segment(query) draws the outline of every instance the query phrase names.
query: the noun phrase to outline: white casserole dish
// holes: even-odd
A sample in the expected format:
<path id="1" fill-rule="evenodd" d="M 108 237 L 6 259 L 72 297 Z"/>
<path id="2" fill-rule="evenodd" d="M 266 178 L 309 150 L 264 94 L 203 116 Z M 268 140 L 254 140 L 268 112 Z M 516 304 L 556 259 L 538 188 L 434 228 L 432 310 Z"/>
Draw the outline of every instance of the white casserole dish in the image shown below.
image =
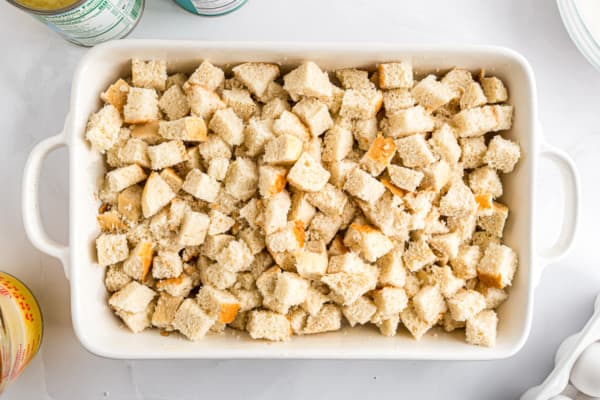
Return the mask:
<path id="1" fill-rule="evenodd" d="M 573 162 L 564 152 L 545 144 L 537 117 L 536 89 L 532 70 L 524 58 L 511 50 L 495 47 L 433 47 L 380 44 L 223 43 L 211 42 L 145 40 L 123 40 L 102 45 L 90 50 L 80 63 L 73 80 L 70 111 L 62 133 L 44 140 L 34 148 L 25 167 L 23 189 L 23 215 L 26 231 L 33 244 L 41 250 L 60 259 L 70 280 L 72 321 L 77 336 L 85 348 L 100 356 L 131 359 L 186 358 L 341 358 L 449 360 L 499 359 L 513 355 L 522 347 L 530 331 L 533 305 L 533 293 L 543 266 L 565 254 L 574 239 L 578 216 L 578 178 Z M 504 241 L 518 252 L 520 264 L 508 301 L 499 309 L 500 323 L 496 348 L 484 348 L 465 344 L 462 334 L 430 333 L 418 343 L 402 329 L 397 337 L 383 337 L 373 328 L 356 328 L 325 334 L 296 337 L 284 344 L 253 341 L 243 335 L 238 339 L 232 334 L 210 336 L 195 344 L 174 335 L 165 338 L 153 330 L 134 335 L 124 327 L 108 308 L 103 279 L 104 270 L 95 263 L 94 240 L 98 233 L 96 215 L 99 204 L 94 194 L 104 169 L 100 155 L 91 150 L 83 135 L 88 116 L 100 107 L 99 93 L 118 77 L 127 72 L 131 57 L 167 59 L 171 70 L 191 70 L 205 58 L 216 64 L 224 65 L 248 61 L 267 61 L 279 63 L 284 67 L 312 59 L 325 69 L 348 67 L 372 68 L 379 62 L 401 59 L 411 59 L 417 72 L 444 71 L 456 66 L 476 71 L 481 68 L 505 80 L 516 111 L 512 130 L 502 134 L 520 143 L 523 156 L 515 171 L 505 177 L 505 194 L 502 200 L 511 210 Z M 41 226 L 37 196 L 37 188 L 41 163 L 46 154 L 59 146 L 69 147 L 70 193 L 70 242 L 67 248 L 47 237 Z M 566 207 L 563 227 L 559 240 L 550 250 L 542 252 L 535 248 L 534 212 L 535 182 L 539 156 L 546 156 L 557 162 L 566 180 Z"/>

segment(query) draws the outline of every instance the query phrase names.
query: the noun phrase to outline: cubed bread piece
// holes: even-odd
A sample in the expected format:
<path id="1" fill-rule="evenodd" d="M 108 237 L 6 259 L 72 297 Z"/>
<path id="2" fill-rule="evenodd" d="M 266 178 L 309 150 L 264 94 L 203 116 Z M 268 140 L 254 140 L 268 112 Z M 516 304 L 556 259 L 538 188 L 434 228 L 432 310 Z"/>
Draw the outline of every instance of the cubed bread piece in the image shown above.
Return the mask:
<path id="1" fill-rule="evenodd" d="M 137 222 L 142 214 L 141 204 L 142 188 L 137 185 L 133 185 L 119 193 L 117 200 L 117 209 L 120 214 L 125 217 L 128 221 L 133 222 Z"/>
<path id="2" fill-rule="evenodd" d="M 244 135 L 244 144 L 248 155 L 253 157 L 258 155 L 264 151 L 266 143 L 275 137 L 272 131 L 272 127 L 273 121 L 269 119 L 260 119 L 256 117 L 252 117 L 245 126 Z"/>
<path id="3" fill-rule="evenodd" d="M 332 120 L 327 106 L 322 102 L 314 98 L 303 98 L 300 102 L 296 103 L 292 109 L 293 113 L 295 113 L 309 129 L 313 137 L 317 137 L 333 126 L 333 120 Z M 285 115 L 288 115 L 284 111 L 280 119 L 276 120 L 275 125 L 278 125 L 278 121 Z"/>
<path id="4" fill-rule="evenodd" d="M 385 287 L 381 289 L 373 291 L 372 296 L 374 302 L 378 309 L 378 312 L 385 316 L 389 316 L 400 313 L 408 305 L 408 298 L 403 288 L 389 287 Z"/>
<path id="5" fill-rule="evenodd" d="M 304 226 L 302 221 L 292 221 L 287 223 L 285 227 L 269 234 L 266 237 L 266 245 L 269 250 L 276 253 L 289 251 L 292 252 L 300 249 L 304 247 L 305 237 Z"/>
<path id="6" fill-rule="evenodd" d="M 512 114 L 513 110 L 512 106 L 483 106 L 464 110 L 453 116 L 452 121 L 457 129 L 459 137 L 467 137 L 480 136 L 486 133 L 501 130 L 505 130 L 510 128 L 512 124 Z"/>
<path id="7" fill-rule="evenodd" d="M 253 339 L 265 339 L 273 341 L 282 341 L 289 340 L 292 333 L 292 329 L 289 320 L 283 315 L 268 311 L 259 310 L 250 312 L 246 328 L 248 332 Z"/>
<path id="8" fill-rule="evenodd" d="M 401 110 L 413 107 L 415 104 L 415 100 L 411 94 L 410 90 L 404 88 L 398 89 L 387 90 L 383 92 L 383 104 L 387 115 L 395 114 L 397 112 Z"/>
<path id="9" fill-rule="evenodd" d="M 458 233 L 463 243 L 464 242 L 468 242 L 473 236 L 477 232 L 475 232 L 477 220 L 477 215 L 474 213 L 459 217 L 447 217 L 446 222 L 447 226 L 450 231 L 454 231 Z"/>
<path id="10" fill-rule="evenodd" d="M 287 101 L 290 97 L 287 91 L 283 87 L 283 86 L 278 83 L 273 81 L 274 82 L 269 82 L 265 91 L 262 96 L 257 96 L 259 101 L 263 103 L 267 103 L 274 99 L 278 98 Z"/>
<path id="11" fill-rule="evenodd" d="M 324 304 L 330 301 L 329 297 L 324 294 L 319 290 L 313 286 L 309 286 L 306 295 L 306 299 L 301 305 L 302 309 L 304 309 L 308 314 L 313 316 L 317 315 L 322 308 Z"/>
<path id="12" fill-rule="evenodd" d="M 341 326 L 342 313 L 338 307 L 332 304 L 325 304 L 316 315 L 309 315 L 307 319 L 306 324 L 302 332 L 304 334 L 313 334 L 339 330 Z"/>
<path id="13" fill-rule="evenodd" d="M 184 87 L 192 115 L 204 118 L 206 120 L 210 120 L 214 112 L 217 110 L 226 108 L 226 104 L 221 99 L 215 92 L 199 85 L 192 85 L 187 88 Z"/>
<path id="14" fill-rule="evenodd" d="M 344 238 L 344 244 L 349 248 L 358 253 L 366 260 L 370 262 L 374 262 L 380 257 L 388 253 L 393 248 L 393 244 L 390 239 L 385 236 L 381 231 L 369 225 L 363 225 L 352 223 L 348 229 Z"/>
<path id="15" fill-rule="evenodd" d="M 418 240 L 409 242 L 408 248 L 404 253 L 402 257 L 405 266 L 409 271 L 414 272 L 419 270 L 435 262 L 436 258 L 435 254 L 431 250 L 427 242 L 423 238 Z"/>
<path id="16" fill-rule="evenodd" d="M 467 343 L 488 347 L 494 347 L 496 342 L 498 318 L 496 314 L 493 310 L 485 310 L 468 320 L 466 324 L 466 339 Z"/>
<path id="17" fill-rule="evenodd" d="M 247 227 L 238 232 L 238 237 L 244 241 L 254 256 L 260 252 L 265 249 L 265 235 L 259 228 Z"/>
<path id="18" fill-rule="evenodd" d="M 193 286 L 193 279 L 188 275 L 184 272 L 179 276 L 175 278 L 164 279 L 162 280 L 156 281 L 155 287 L 158 291 L 167 293 L 173 296 L 179 296 L 184 297 L 188 296 Z"/>
<path id="19" fill-rule="evenodd" d="M 201 143 L 198 147 L 198 153 L 207 164 L 213 159 L 218 157 L 230 159 L 232 155 L 231 149 L 228 144 L 224 142 L 221 138 L 215 135 L 209 135 L 206 142 Z"/>
<path id="20" fill-rule="evenodd" d="M 295 273 L 285 271 L 280 274 L 277 277 L 273 291 L 273 296 L 281 303 L 288 307 L 299 305 L 305 301 L 307 296 L 309 285 L 309 281 L 301 277 Z"/>
<path id="21" fill-rule="evenodd" d="M 402 259 L 402 248 L 396 248 L 391 251 L 377 260 L 377 266 L 379 267 L 378 286 L 384 287 L 385 286 L 399 287 L 400 288 L 404 287 L 406 280 L 406 271 Z"/>
<path id="22" fill-rule="evenodd" d="M 330 98 L 332 95 L 332 85 L 326 72 L 322 71 L 317 64 L 311 61 L 307 61 L 284 76 L 284 88 L 290 95 L 293 99 L 303 96 L 321 98 Z"/>
<path id="23" fill-rule="evenodd" d="M 446 298 L 454 296 L 461 288 L 465 286 L 465 280 L 458 278 L 453 274 L 452 269 L 448 266 L 433 266 L 431 270 L 431 274 L 434 282 L 440 289 L 441 294 Z"/>
<path id="24" fill-rule="evenodd" d="M 321 278 L 321 282 L 325 283 L 332 291 L 330 297 L 335 301 L 341 305 L 348 305 L 352 304 L 360 297 L 368 291 L 374 289 L 376 286 L 376 279 L 371 273 L 358 273 L 350 274 L 343 272 L 325 275 Z"/>
<path id="25" fill-rule="evenodd" d="M 497 237 L 502 238 L 505 224 L 508 217 L 509 209 L 504 205 L 498 202 L 493 202 L 491 214 L 487 215 L 482 215 L 478 216 L 478 220 L 477 224 L 484 230 Z"/>
<path id="26" fill-rule="evenodd" d="M 258 170 L 254 161 L 246 158 L 238 158 L 230 164 L 227 175 L 224 181 L 225 185 L 225 191 L 236 199 L 239 200 L 245 201 L 252 197 L 256 192 L 259 179 Z"/>
<path id="27" fill-rule="evenodd" d="M 498 170 L 504 173 L 508 173 L 512 172 L 520 157 L 520 148 L 518 144 L 512 141 L 503 138 L 499 135 L 495 135 L 489 143 L 487 151 L 482 160 L 490 166 L 490 167 Z"/>
<path id="28" fill-rule="evenodd" d="M 238 274 L 227 270 L 223 268 L 217 263 L 206 262 L 198 265 L 198 267 L 202 284 L 213 286 L 218 289 L 223 290 L 230 288 L 235 284 Z"/>
<path id="29" fill-rule="evenodd" d="M 379 329 L 381 334 L 385 336 L 391 337 L 396 335 L 398 327 L 400 320 L 399 314 L 393 314 L 395 315 L 388 316 L 383 319 L 376 324 Z"/>
<path id="30" fill-rule="evenodd" d="M 371 175 L 376 176 L 380 175 L 383 171 L 390 163 L 396 151 L 396 145 L 392 138 L 379 136 L 374 139 L 369 148 L 361 160 L 361 164 Z"/>
<path id="31" fill-rule="evenodd" d="M 352 149 L 353 143 L 354 142 L 352 132 L 348 129 L 336 123 L 325 135 L 324 140 L 323 161 L 330 162 L 338 161 L 344 159 Z"/>
<path id="32" fill-rule="evenodd" d="M 457 257 L 460 243 L 461 243 L 460 236 L 455 232 L 450 233 L 434 235 L 429 239 L 429 243 L 431 247 L 441 253 L 449 259 L 453 259 Z"/>
<path id="33" fill-rule="evenodd" d="M 340 116 L 353 119 L 367 119 L 375 117 L 383 103 L 383 96 L 380 90 L 370 88 L 365 89 L 349 89 L 345 91 L 342 99 L 342 103 L 339 112 Z"/>
<path id="34" fill-rule="evenodd" d="M 156 306 L 152 315 L 151 324 L 156 327 L 169 331 L 173 330 L 172 322 L 179 307 L 184 298 L 180 297 L 172 296 L 165 292 L 162 292 L 159 297 Z"/>
<path id="35" fill-rule="evenodd" d="M 416 170 L 395 165 L 388 165 L 387 169 L 391 180 L 394 185 L 404 190 L 411 191 L 411 192 L 415 191 L 420 184 L 424 176 L 422 172 Z"/>
<path id="36" fill-rule="evenodd" d="M 276 283 L 278 278 L 282 271 L 278 266 L 274 266 L 265 270 L 257 276 L 256 282 L 256 286 L 260 293 L 264 297 L 272 297 L 274 292 Z"/>
<path id="37" fill-rule="evenodd" d="M 453 97 L 453 93 L 451 89 L 442 82 L 438 81 L 435 75 L 429 75 L 414 85 L 411 91 L 411 94 L 418 104 L 422 105 L 427 110 L 433 111 L 448 103 Z"/>
<path id="38" fill-rule="evenodd" d="M 462 289 L 453 296 L 447 300 L 447 305 L 453 319 L 457 321 L 465 321 L 473 317 L 485 308 L 485 299 L 483 295 L 477 291 L 473 290 L 466 290 Z"/>
<path id="39" fill-rule="evenodd" d="M 450 164 L 453 165 L 457 164 L 461 155 L 461 148 L 459 145 L 453 130 L 448 124 L 444 124 L 433 132 L 429 143 L 435 153 Z"/>
<path id="40" fill-rule="evenodd" d="M 416 106 L 396 111 L 395 114 L 387 115 L 387 119 L 382 121 L 382 126 L 386 136 L 399 137 L 409 136 L 416 133 L 433 131 L 435 127 L 435 121 L 420 104 Z"/>
<path id="41" fill-rule="evenodd" d="M 134 124 L 140 124 L 159 119 L 158 99 L 156 91 L 152 89 L 132 87 L 129 91 L 126 103 L 123 110 L 124 122 Z"/>
<path id="42" fill-rule="evenodd" d="M 202 309 L 195 300 L 187 298 L 183 301 L 176 312 L 172 322 L 172 327 L 180 332 L 189 339 L 193 341 L 196 341 L 204 337 L 209 330 L 215 323 L 214 319 L 210 318 Z"/>
<path id="43" fill-rule="evenodd" d="M 200 306 L 210 318 L 225 324 L 231 323 L 234 319 L 241 305 L 238 299 L 230 293 L 224 290 L 217 289 L 208 285 L 204 285 L 199 291 L 196 297 L 196 300 Z"/>
<path id="44" fill-rule="evenodd" d="M 145 141 L 135 138 L 129 138 L 123 146 L 119 147 L 117 151 L 117 155 L 120 165 L 137 164 L 143 167 L 148 168 L 150 167 L 150 160 L 147 153 L 148 145 Z"/>
<path id="45" fill-rule="evenodd" d="M 217 263 L 223 268 L 233 272 L 247 271 L 251 265 L 254 257 L 251 251 L 243 240 L 233 240 L 226 245 L 218 254 L 216 258 Z"/>
<path id="46" fill-rule="evenodd" d="M 109 190 L 113 192 L 119 192 L 126 188 L 144 180 L 147 176 L 143 169 L 138 164 L 133 164 L 128 166 L 112 170 L 106 174 L 106 180 Z"/>
<path id="47" fill-rule="evenodd" d="M 231 69 L 235 77 L 240 81 L 254 94 L 259 97 L 263 95 L 267 89 L 269 83 L 273 82 L 279 75 L 279 68 L 276 64 L 257 62 L 246 62 Z"/>
<path id="48" fill-rule="evenodd" d="M 120 128 L 123 122 L 117 108 L 110 104 L 106 104 L 97 112 L 91 115 L 87 123 L 86 128 L 85 137 L 91 144 L 93 149 L 103 154 L 114 145 L 116 144 L 119 139 Z"/>
<path id="49" fill-rule="evenodd" d="M 422 168 L 424 178 L 421 184 L 421 189 L 430 189 L 437 193 L 443 190 L 452 178 L 452 173 L 451 168 L 447 161 L 443 160 L 438 161 L 430 164 Z"/>
<path id="50" fill-rule="evenodd" d="M 138 333 L 151 326 L 150 318 L 154 312 L 155 304 L 151 302 L 146 309 L 140 312 L 132 313 L 118 310 L 114 312 L 133 333 Z"/>
<path id="51" fill-rule="evenodd" d="M 111 295 L 108 301 L 111 308 L 118 311 L 122 311 L 132 313 L 137 313 L 145 310 L 156 295 L 156 292 L 149 288 L 135 281 L 131 281 L 121 289 Z"/>
<path id="52" fill-rule="evenodd" d="M 277 136 L 288 135 L 293 136 L 303 141 L 308 141 L 310 137 L 310 134 L 308 129 L 296 114 L 286 110 L 273 122 L 272 129 L 273 133 Z"/>
<path id="53" fill-rule="evenodd" d="M 329 243 L 334 237 L 337 232 L 340 228 L 342 223 L 342 220 L 340 216 L 333 216 L 329 215 L 319 212 L 318 211 L 312 220 L 309 229 L 309 236 L 311 240 L 322 240 L 326 243 Z"/>
<path id="54" fill-rule="evenodd" d="M 477 277 L 477 266 L 481 257 L 481 252 L 479 247 L 475 245 L 462 245 L 459 249 L 457 256 L 449 261 L 455 274 L 459 279 L 472 279 Z"/>
<path id="55" fill-rule="evenodd" d="M 276 97 L 268 102 L 263 106 L 261 116 L 263 119 L 272 120 L 279 118 L 283 113 L 285 111 L 290 111 L 291 108 L 287 100 L 279 97 Z"/>
<path id="56" fill-rule="evenodd" d="M 236 319 L 239 313 L 251 310 L 260 307 L 262 302 L 262 298 L 259 292 L 255 288 L 251 289 L 242 289 L 232 288 L 231 293 L 238 299 L 240 306 L 238 313 L 236 315 Z M 252 275 L 248 273 L 247 275 Z"/>
<path id="57" fill-rule="evenodd" d="M 505 290 L 487 286 L 480 283 L 477 286 L 476 290 L 484 296 L 485 300 L 485 309 L 494 309 L 498 307 L 508 299 L 508 294 Z"/>
<path id="58" fill-rule="evenodd" d="M 423 167 L 434 162 L 436 160 L 427 143 L 423 135 L 416 134 L 410 136 L 404 137 L 396 140 L 397 152 L 401 159 L 404 166 L 412 168 L 417 167 Z"/>
<path id="59" fill-rule="evenodd" d="M 287 177 L 289 183 L 293 186 L 300 190 L 315 192 L 323 189 L 330 177 L 330 173 L 316 160 L 311 156 L 305 152 L 298 159 L 294 165 L 290 170 Z"/>
<path id="60" fill-rule="evenodd" d="M 461 97 L 462 94 L 469 83 L 473 82 L 473 78 L 471 72 L 467 70 L 454 68 L 447 73 L 441 80 L 441 82 L 448 86 L 452 90 L 453 94 L 453 98 L 457 99 Z"/>
<path id="61" fill-rule="evenodd" d="M 170 121 L 159 121 L 159 134 L 166 139 L 174 139 L 192 142 L 202 142 L 207 140 L 207 130 L 203 118 L 190 116 Z"/>
<path id="62" fill-rule="evenodd" d="M 445 301 L 438 286 L 434 285 L 422 287 L 416 295 L 412 299 L 415 310 L 420 319 L 428 323 L 435 323 L 447 310 L 447 306 Z"/>
<path id="63" fill-rule="evenodd" d="M 243 132 L 244 126 L 242 119 L 238 117 L 232 108 L 226 108 L 214 112 L 209 124 L 209 128 L 222 138 L 229 146 L 239 145 L 243 142 L 244 138 Z"/>
<path id="64" fill-rule="evenodd" d="M 209 214 L 210 220 L 210 224 L 208 230 L 208 235 L 215 235 L 227 232 L 235 223 L 234 219 L 224 214 L 217 210 L 211 210 Z"/>
<path id="65" fill-rule="evenodd" d="M 496 77 L 485 77 L 480 80 L 482 88 L 488 103 L 490 104 L 503 102 L 507 100 L 508 96 L 506 88 L 501 80 Z"/>
<path id="66" fill-rule="evenodd" d="M 358 168 L 354 168 L 348 175 L 344 184 L 343 189 L 352 195 L 362 200 L 372 204 L 376 202 L 381 197 L 385 191 L 385 187 L 381 183 L 366 172 Z"/>
<path id="67" fill-rule="evenodd" d="M 227 175 L 228 169 L 230 164 L 229 159 L 222 157 L 217 157 L 210 160 L 207 172 L 209 176 L 218 181 L 223 181 Z"/>
<path id="68" fill-rule="evenodd" d="M 517 268 L 517 255 L 510 247 L 503 245 L 494 243 L 490 243 L 485 250 L 482 258 L 477 267 L 478 276 L 480 281 L 485 285 L 501 289 L 511 284 Z"/>
<path id="69" fill-rule="evenodd" d="M 152 263 L 153 257 L 153 246 L 151 242 L 147 241 L 140 241 L 130 253 L 128 258 L 123 262 L 123 272 L 127 274 L 130 277 L 138 281 L 144 281 Z"/>
<path id="70" fill-rule="evenodd" d="M 247 120 L 251 117 L 259 112 L 259 108 L 252 98 L 247 90 L 243 89 L 233 89 L 229 90 L 223 90 L 221 94 L 223 101 L 234 110 L 235 114 L 244 120 Z"/>
<path id="71" fill-rule="evenodd" d="M 198 169 L 192 169 L 187 175 L 183 184 L 182 189 L 186 192 L 201 200 L 211 203 L 215 201 L 220 189 L 220 183 L 213 178 Z"/>
<path id="72" fill-rule="evenodd" d="M 377 136 L 378 132 L 378 121 L 376 117 L 373 118 L 357 120 L 353 121 L 352 126 L 352 133 L 358 145 L 359 149 L 364 151 L 368 151 L 372 143 Z"/>
<path id="73" fill-rule="evenodd" d="M 158 170 L 184 162 L 187 158 L 186 148 L 181 140 L 174 140 L 166 142 L 157 145 L 148 147 L 147 152 L 151 162 L 152 169 Z"/>
<path id="74" fill-rule="evenodd" d="M 379 64 L 377 70 L 379 88 L 384 89 L 411 88 L 413 85 L 413 75 L 412 64 L 407 61 L 396 62 Z"/>
<path id="75" fill-rule="evenodd" d="M 369 81 L 368 71 L 351 68 L 344 69 L 336 70 L 335 74 L 344 89 L 365 89 L 374 88 L 373 83 Z"/>
<path id="76" fill-rule="evenodd" d="M 225 75 L 223 71 L 206 60 L 205 60 L 196 69 L 185 84 L 185 86 L 200 86 L 212 91 L 220 87 L 223 83 Z"/>
<path id="77" fill-rule="evenodd" d="M 462 95 L 459 102 L 461 110 L 467 109 L 481 106 L 486 104 L 487 100 L 485 95 L 481 87 L 478 83 L 473 81 L 468 83 L 465 87 Z"/>
<path id="78" fill-rule="evenodd" d="M 284 190 L 268 199 L 266 203 L 263 215 L 263 229 L 267 235 L 285 226 L 287 222 L 287 216 L 291 206 L 291 200 L 288 192 Z"/>
<path id="79" fill-rule="evenodd" d="M 203 213 L 189 210 L 185 213 L 179 233 L 178 242 L 184 246 L 196 246 L 204 243 L 210 224 L 210 220 L 209 216 Z"/>
<path id="80" fill-rule="evenodd" d="M 332 274 L 340 272 L 344 272 L 349 274 L 365 272 L 366 270 L 366 265 L 358 255 L 354 252 L 350 251 L 339 255 L 331 256 L 328 263 L 327 272 L 328 274 Z"/>
<path id="81" fill-rule="evenodd" d="M 308 193 L 306 197 L 311 204 L 326 214 L 331 215 L 339 215 L 341 210 L 343 210 L 348 200 L 346 196 L 342 191 L 331 184 L 327 183 L 320 191 Z"/>
<path id="82" fill-rule="evenodd" d="M 483 159 L 487 151 L 487 147 L 483 136 L 478 137 L 460 138 L 460 144 L 462 152 L 462 156 L 461 161 L 465 169 L 477 168 L 483 165 L 484 163 Z"/>
<path id="83" fill-rule="evenodd" d="M 287 170 L 284 168 L 266 165 L 261 165 L 258 170 L 259 175 L 258 182 L 258 187 L 260 195 L 265 198 L 270 197 L 282 191 L 285 187 Z"/>
<path id="84" fill-rule="evenodd" d="M 126 235 L 122 234 L 113 234 L 103 233 L 96 240 L 97 257 L 99 265 L 104 266 L 115 264 L 126 259 L 129 254 Z"/>
<path id="85" fill-rule="evenodd" d="M 309 226 L 312 220 L 316 213 L 316 209 L 308 200 L 308 193 L 297 191 L 292 195 L 291 206 L 289 213 L 289 220 L 298 220 L 303 222 L 304 226 Z"/>
<path id="86" fill-rule="evenodd" d="M 269 164 L 284 165 L 292 164 L 298 160 L 302 153 L 303 147 L 303 141 L 294 136 L 285 134 L 268 141 L 265 145 L 264 161 Z"/>
<path id="87" fill-rule="evenodd" d="M 420 340 L 426 332 L 431 329 L 434 324 L 426 322 L 420 318 L 413 305 L 409 304 L 400 314 L 400 318 L 403 325 L 411 334 L 416 340 Z"/>
<path id="88" fill-rule="evenodd" d="M 190 206 L 186 200 L 179 197 L 175 197 L 170 203 L 167 221 L 169 230 L 174 231 L 178 230 L 184 218 L 187 211 L 190 210 Z"/>
<path id="89" fill-rule="evenodd" d="M 109 266 L 106 270 L 104 281 L 105 286 L 108 292 L 114 292 L 119 290 L 132 281 L 131 277 L 124 272 L 122 264 L 114 264 Z"/>
<path id="90" fill-rule="evenodd" d="M 358 165 L 356 162 L 348 160 L 342 160 L 338 161 L 334 161 L 327 164 L 327 167 L 331 175 L 330 178 L 330 182 L 338 188 L 342 188 L 344 185 L 348 176 Z"/>
<path id="91" fill-rule="evenodd" d="M 370 321 L 370 320 L 377 310 L 377 307 L 372 300 L 365 296 L 361 296 L 353 303 L 349 305 L 342 307 L 342 312 L 344 316 L 352 327 L 358 324 L 363 325 Z"/>
<path id="92" fill-rule="evenodd" d="M 118 79 L 118 80 L 109 86 L 100 96 L 103 101 L 113 106 L 121 113 L 125 104 L 127 100 L 127 96 L 130 89 L 130 87 L 128 83 L 122 79 Z"/>
<path id="93" fill-rule="evenodd" d="M 176 86 L 183 87 L 188 78 L 188 77 L 185 73 L 179 72 L 168 76 L 167 78 L 165 87 L 168 89 L 172 86 Z"/>
<path id="94" fill-rule="evenodd" d="M 179 85 L 173 85 L 163 93 L 158 103 L 159 108 L 167 117 L 171 121 L 177 120 L 184 117 L 190 113 L 190 106 L 187 97 Z"/>
<path id="95" fill-rule="evenodd" d="M 143 124 L 130 126 L 130 134 L 131 138 L 141 139 L 150 145 L 155 145 L 161 143 L 166 140 L 158 134 L 159 122 L 160 121 L 156 120 Z"/>
<path id="96" fill-rule="evenodd" d="M 153 278 L 158 279 L 177 278 L 183 271 L 183 266 L 181 258 L 177 252 L 165 251 L 159 251 L 152 261 L 152 274 Z"/>
<path id="97" fill-rule="evenodd" d="M 462 217 L 474 213 L 477 207 L 473 194 L 469 188 L 461 181 L 458 181 L 454 183 L 440 201 L 440 206 L 439 208 L 441 215 L 453 217 Z"/>
<path id="98" fill-rule="evenodd" d="M 328 254 L 322 241 L 316 242 L 308 242 L 306 247 L 295 254 L 295 264 L 297 272 L 301 277 L 309 279 L 318 279 L 327 272 L 328 264 Z"/>
<path id="99" fill-rule="evenodd" d="M 135 58 L 133 58 L 131 63 L 132 81 L 133 86 L 145 88 L 150 88 L 163 91 L 165 87 L 167 76 L 167 65 L 165 60 L 152 60 L 146 61 Z"/>
<path id="100" fill-rule="evenodd" d="M 495 169 L 485 166 L 482 167 L 478 168 L 469 174 L 469 186 L 474 194 L 490 194 L 494 199 L 502 196 L 503 192 L 502 183 Z"/>

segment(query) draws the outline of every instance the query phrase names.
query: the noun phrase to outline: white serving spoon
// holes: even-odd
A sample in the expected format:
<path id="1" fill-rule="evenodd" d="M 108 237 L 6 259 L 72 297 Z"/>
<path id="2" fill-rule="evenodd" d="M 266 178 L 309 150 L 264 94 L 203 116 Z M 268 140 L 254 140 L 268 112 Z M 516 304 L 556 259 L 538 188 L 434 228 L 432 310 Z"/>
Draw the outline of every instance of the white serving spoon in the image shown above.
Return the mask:
<path id="1" fill-rule="evenodd" d="M 600 340 L 600 295 L 598 295 L 595 302 L 594 313 L 589 321 L 579 333 L 569 337 L 560 345 L 555 358 L 555 368 L 541 385 L 531 388 L 521 396 L 521 400 L 544 400 L 565 398 L 565 396 L 557 397 L 564 390 L 568 383 L 572 368 L 583 352 L 593 343 Z M 588 365 L 592 365 L 598 366 L 599 361 L 593 360 L 588 364 L 587 357 L 582 362 L 584 368 Z M 586 389 L 585 383 L 591 383 L 587 381 L 587 375 L 584 374 L 582 382 Z M 594 385 L 588 388 L 594 389 Z"/>

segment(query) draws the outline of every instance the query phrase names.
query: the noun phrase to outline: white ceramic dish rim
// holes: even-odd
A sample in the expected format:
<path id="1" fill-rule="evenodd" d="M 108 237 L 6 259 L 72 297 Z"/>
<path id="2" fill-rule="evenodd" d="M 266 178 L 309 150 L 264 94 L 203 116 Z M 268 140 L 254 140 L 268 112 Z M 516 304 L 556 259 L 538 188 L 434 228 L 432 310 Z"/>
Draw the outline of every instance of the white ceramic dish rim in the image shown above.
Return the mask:
<path id="1" fill-rule="evenodd" d="M 27 234 L 34 245 L 42 251 L 60 259 L 71 282 L 71 303 L 73 326 L 80 341 L 86 349 L 97 355 L 113 358 L 328 358 L 334 359 L 349 358 L 383 359 L 462 360 L 499 359 L 509 357 L 521 349 L 529 333 L 533 306 L 533 290 L 537 284 L 543 266 L 564 256 L 571 246 L 576 230 L 579 206 L 579 179 L 573 162 L 567 154 L 547 144 L 543 139 L 540 126 L 537 120 L 537 102 L 534 77 L 530 66 L 520 54 L 506 48 L 483 46 L 412 46 L 380 43 L 250 43 L 144 40 L 123 40 L 102 45 L 90 50 L 80 63 L 74 77 L 71 98 L 71 108 L 62 133 L 44 140 L 34 148 L 25 167 L 23 189 L 23 217 Z M 521 263 L 527 266 L 521 276 L 526 304 L 519 307 L 522 327 L 511 341 L 490 349 L 451 342 L 445 339 L 430 338 L 404 346 L 399 338 L 383 338 L 371 334 L 363 329 L 350 331 L 354 346 L 345 347 L 346 332 L 297 338 L 288 343 L 245 342 L 241 346 L 228 337 L 212 337 L 198 343 L 168 338 L 175 341 L 164 344 L 149 337 L 156 332 L 134 335 L 115 331 L 114 327 L 101 326 L 84 311 L 78 301 L 87 301 L 92 294 L 79 287 L 91 270 L 81 270 L 82 247 L 92 254 L 91 241 L 96 229 L 85 231 L 83 217 L 79 212 L 83 206 L 81 188 L 87 186 L 81 180 L 82 163 L 88 162 L 82 133 L 88 112 L 83 113 L 82 85 L 88 84 L 90 63 L 100 61 L 103 57 L 117 54 L 144 57 L 162 57 L 171 53 L 188 54 L 185 58 L 201 60 L 203 53 L 244 54 L 237 61 L 266 59 L 266 55 L 283 62 L 309 58 L 336 64 L 335 56 L 362 59 L 363 65 L 367 56 L 372 57 L 370 63 L 409 56 L 417 66 L 427 64 L 422 60 L 469 59 L 481 58 L 482 63 L 491 56 L 504 60 L 523 75 L 524 93 L 527 97 L 522 103 L 528 111 L 526 128 L 530 133 L 525 155 L 518 168 L 524 169 L 525 179 L 529 184 L 521 199 L 529 211 L 519 220 L 526 225 L 527 235 Z M 47 236 L 42 227 L 37 196 L 37 189 L 41 164 L 46 154 L 60 146 L 69 146 L 70 196 L 70 247 L 60 245 Z M 558 241 L 548 250 L 540 252 L 535 248 L 535 232 L 533 228 L 533 206 L 535 198 L 535 178 L 539 154 L 556 162 L 564 176 L 567 190 L 564 222 Z M 104 342 L 98 335 L 98 328 L 110 328 L 113 341 Z M 119 341 L 129 341 L 130 348 Z M 445 62 L 441 67 L 448 68 L 452 66 Z M 145 342 L 149 345 L 139 348 L 141 342 Z M 92 264 L 88 253 L 87 264 Z M 111 62 L 104 60 L 108 68 Z"/>

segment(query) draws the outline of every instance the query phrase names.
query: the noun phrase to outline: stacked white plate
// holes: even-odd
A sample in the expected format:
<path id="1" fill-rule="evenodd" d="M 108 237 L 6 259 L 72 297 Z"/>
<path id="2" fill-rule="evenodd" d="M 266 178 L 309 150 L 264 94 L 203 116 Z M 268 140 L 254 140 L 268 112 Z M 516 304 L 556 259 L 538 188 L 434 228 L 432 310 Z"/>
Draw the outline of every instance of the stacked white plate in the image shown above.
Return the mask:
<path id="1" fill-rule="evenodd" d="M 593 66 L 600 70 L 600 1 L 596 0 L 557 0 L 558 7 L 564 24 L 571 38 L 580 51 Z"/>

